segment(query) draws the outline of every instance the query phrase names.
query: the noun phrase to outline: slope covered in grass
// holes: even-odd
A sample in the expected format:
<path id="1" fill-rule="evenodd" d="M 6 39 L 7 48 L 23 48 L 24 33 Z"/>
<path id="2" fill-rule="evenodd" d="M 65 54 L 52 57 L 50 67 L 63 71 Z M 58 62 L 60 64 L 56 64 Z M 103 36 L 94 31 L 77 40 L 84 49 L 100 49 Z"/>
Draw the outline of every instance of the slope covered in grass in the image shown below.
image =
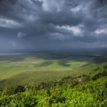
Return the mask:
<path id="1" fill-rule="evenodd" d="M 73 56 L 57 58 L 46 58 L 34 56 L 29 56 L 31 57 L 13 58 L 8 58 L 0 60 L 0 107 L 106 107 L 107 105 L 107 62 L 105 57 L 73 57 Z"/>

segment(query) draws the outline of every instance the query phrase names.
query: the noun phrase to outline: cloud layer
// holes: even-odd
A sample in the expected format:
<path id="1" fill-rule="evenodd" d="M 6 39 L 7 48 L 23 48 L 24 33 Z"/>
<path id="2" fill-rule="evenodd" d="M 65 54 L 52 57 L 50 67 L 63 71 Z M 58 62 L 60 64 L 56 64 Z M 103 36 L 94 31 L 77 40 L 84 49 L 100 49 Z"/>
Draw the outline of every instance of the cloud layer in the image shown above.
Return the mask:
<path id="1" fill-rule="evenodd" d="M 96 48 L 100 48 L 107 47 L 107 41 L 106 43 L 107 37 L 107 0 L 0 0 L 0 49 L 27 49 L 44 50 L 61 49 L 82 48 L 89 48 L 93 47 Z"/>

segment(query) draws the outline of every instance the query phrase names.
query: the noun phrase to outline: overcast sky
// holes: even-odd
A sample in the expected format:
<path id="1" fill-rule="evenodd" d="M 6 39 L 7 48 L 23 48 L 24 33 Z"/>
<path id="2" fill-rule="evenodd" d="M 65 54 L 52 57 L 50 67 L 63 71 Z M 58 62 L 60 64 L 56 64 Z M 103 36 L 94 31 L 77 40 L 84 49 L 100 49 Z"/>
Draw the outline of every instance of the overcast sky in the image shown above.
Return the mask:
<path id="1" fill-rule="evenodd" d="M 46 50 L 54 50 L 62 49 L 83 48 L 106 48 L 107 46 L 107 0 L 0 0 L 0 50 L 5 49 L 25 49 Z"/>

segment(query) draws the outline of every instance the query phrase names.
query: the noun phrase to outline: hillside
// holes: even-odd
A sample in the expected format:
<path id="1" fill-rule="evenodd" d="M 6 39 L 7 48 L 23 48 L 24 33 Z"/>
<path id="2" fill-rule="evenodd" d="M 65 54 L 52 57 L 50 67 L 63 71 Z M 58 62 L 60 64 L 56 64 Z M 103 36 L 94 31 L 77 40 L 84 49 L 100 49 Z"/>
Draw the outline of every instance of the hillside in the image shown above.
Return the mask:
<path id="1" fill-rule="evenodd" d="M 36 56 L 17 56 L 0 57 L 0 106 L 3 107 L 106 107 L 107 103 L 107 62 L 106 57 L 98 56 L 68 56 L 62 57 L 50 56 L 52 57 L 45 56 L 45 57 L 40 55 L 40 56 L 36 55 Z"/>

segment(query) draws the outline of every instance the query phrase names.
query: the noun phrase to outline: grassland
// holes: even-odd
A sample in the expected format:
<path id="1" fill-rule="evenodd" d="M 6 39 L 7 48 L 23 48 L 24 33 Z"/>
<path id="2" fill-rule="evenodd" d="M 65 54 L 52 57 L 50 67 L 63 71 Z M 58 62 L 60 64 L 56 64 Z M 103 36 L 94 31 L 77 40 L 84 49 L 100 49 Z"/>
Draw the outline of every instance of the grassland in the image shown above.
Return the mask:
<path id="1" fill-rule="evenodd" d="M 34 56 L 26 56 L 20 57 L 21 56 L 17 57 L 8 57 L 4 59 L 2 58 L 0 61 L 0 83 L 3 83 L 4 85 L 9 84 L 14 86 L 15 85 L 29 84 L 37 82 L 42 82 L 47 81 L 58 80 L 64 77 L 71 76 L 69 75 L 73 76 L 90 73 L 94 71 L 95 71 L 95 69 L 99 70 L 98 67 L 100 68 L 101 64 L 102 63 L 98 64 L 94 63 L 93 58 L 83 57 L 85 58 L 81 57 L 76 58 L 71 56 L 72 57 L 58 58 L 45 58 Z"/>
<path id="2" fill-rule="evenodd" d="M 41 56 L 43 57 L 33 55 L 31 56 L 24 56 L 0 57 L 0 88 L 4 90 L 0 90 L 0 106 L 3 107 L 106 107 L 107 103 L 107 58 L 102 56 L 98 57 L 94 56 L 76 56 L 54 57 L 48 57 Z"/>

